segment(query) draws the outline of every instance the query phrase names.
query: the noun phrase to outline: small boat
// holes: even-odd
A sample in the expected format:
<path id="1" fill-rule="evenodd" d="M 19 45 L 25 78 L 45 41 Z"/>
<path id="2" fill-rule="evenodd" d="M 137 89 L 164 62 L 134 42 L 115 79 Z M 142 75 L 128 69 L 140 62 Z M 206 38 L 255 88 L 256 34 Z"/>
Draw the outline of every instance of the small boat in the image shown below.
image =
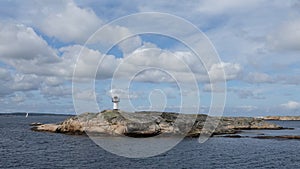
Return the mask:
<path id="1" fill-rule="evenodd" d="M 29 114 L 30 113 L 26 113 L 26 116 L 25 117 L 27 118 Z"/>

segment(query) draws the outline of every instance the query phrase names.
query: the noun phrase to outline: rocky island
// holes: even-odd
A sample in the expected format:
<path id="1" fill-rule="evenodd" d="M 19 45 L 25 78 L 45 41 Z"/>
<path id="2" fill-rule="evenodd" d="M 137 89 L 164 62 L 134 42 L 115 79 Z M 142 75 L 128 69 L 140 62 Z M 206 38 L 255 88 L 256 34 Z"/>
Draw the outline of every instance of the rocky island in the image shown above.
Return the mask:
<path id="1" fill-rule="evenodd" d="M 265 120 L 275 120 L 279 121 L 277 120 L 282 121 L 300 121 L 300 116 L 266 116 L 262 118 Z"/>
<path id="2" fill-rule="evenodd" d="M 272 123 L 267 122 L 260 118 L 244 117 L 213 117 L 202 114 L 182 114 L 166 112 L 139 112 L 131 113 L 112 110 L 105 110 L 98 113 L 86 113 L 68 118 L 62 122 L 55 124 L 44 124 L 36 123 L 31 129 L 35 131 L 43 131 L 60 133 L 71 134 L 83 134 L 87 133 L 89 134 L 121 136 L 124 135 L 132 137 L 149 137 L 157 135 L 180 135 L 184 134 L 188 137 L 196 137 L 201 134 L 212 133 L 212 135 L 229 134 L 235 134 L 241 130 L 260 129 L 282 129 L 282 127 Z M 214 131 L 213 123 L 218 122 L 218 124 Z M 204 125 L 207 120 L 208 127 L 204 127 Z"/>

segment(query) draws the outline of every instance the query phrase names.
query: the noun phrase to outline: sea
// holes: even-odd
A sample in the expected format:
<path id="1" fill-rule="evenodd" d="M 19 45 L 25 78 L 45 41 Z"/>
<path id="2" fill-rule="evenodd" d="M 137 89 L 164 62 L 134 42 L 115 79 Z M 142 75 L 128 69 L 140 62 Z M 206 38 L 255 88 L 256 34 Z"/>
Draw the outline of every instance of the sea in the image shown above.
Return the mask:
<path id="1" fill-rule="evenodd" d="M 200 144 L 196 138 L 187 138 L 183 140 L 172 149 L 156 156 L 145 158 L 128 158 L 116 155 L 106 151 L 92 141 L 89 137 L 80 135 L 69 135 L 54 133 L 31 131 L 29 124 L 34 122 L 49 123 L 56 123 L 64 120 L 68 116 L 57 116 L 53 115 L 35 116 L 30 115 L 27 117 L 19 115 L 0 115 L 0 168 L 9 169 L 49 169 L 74 169 L 78 168 L 97 169 L 114 168 L 112 169 L 125 168 L 161 168 L 182 168 L 186 169 L 193 168 L 214 169 L 218 168 L 223 169 L 227 169 L 272 168 L 282 168 L 295 169 L 300 168 L 300 140 L 292 139 L 260 139 L 249 137 L 236 138 L 218 137 L 213 137 L 204 143 Z M 300 121 L 272 121 L 287 128 L 296 128 L 293 130 L 253 130 L 245 131 L 240 134 L 246 136 L 263 135 L 300 135 Z M 110 140 L 110 138 L 102 138 Z"/>

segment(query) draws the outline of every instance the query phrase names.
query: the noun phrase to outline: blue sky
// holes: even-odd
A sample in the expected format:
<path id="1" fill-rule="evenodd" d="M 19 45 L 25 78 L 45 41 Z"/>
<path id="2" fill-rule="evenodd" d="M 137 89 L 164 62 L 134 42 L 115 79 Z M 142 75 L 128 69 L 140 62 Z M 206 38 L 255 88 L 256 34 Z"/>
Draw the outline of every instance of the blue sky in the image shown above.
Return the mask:
<path id="1" fill-rule="evenodd" d="M 211 97 L 211 92 L 219 92 L 209 87 L 216 81 L 220 80 L 220 69 L 224 70 L 227 87 L 227 95 L 225 107 L 225 115 L 240 116 L 287 115 L 300 115 L 300 1 L 294 0 L 281 1 L 251 0 L 242 1 L 236 0 L 226 0 L 215 2 L 207 0 L 199 1 L 105 1 L 90 0 L 86 1 L 8 1 L 2 0 L 0 6 L 0 112 L 15 112 L 19 111 L 65 113 L 74 113 L 73 97 L 83 99 L 87 103 L 91 102 L 91 98 L 95 95 L 100 110 L 111 108 L 110 95 L 119 95 L 121 99 L 121 109 L 126 110 L 133 110 L 127 104 L 131 102 L 136 110 L 160 110 L 162 102 L 166 111 L 179 111 L 182 94 L 188 96 L 195 91 L 188 87 L 181 91 L 170 75 L 174 74 L 182 81 L 188 83 L 191 76 L 187 72 L 181 61 L 188 66 L 196 78 L 199 92 L 201 112 L 206 113 L 210 107 Z M 137 35 L 116 44 L 109 44 L 115 40 L 134 31 L 129 27 L 112 24 L 106 34 L 98 39 L 94 37 L 95 43 L 85 44 L 89 37 L 104 25 L 124 16 L 140 12 L 157 12 L 166 13 L 180 17 L 194 25 L 204 33 L 218 52 L 221 62 L 209 65 L 205 70 L 201 62 L 197 61 L 193 52 L 179 41 L 162 35 L 149 34 Z M 112 78 L 115 72 L 117 80 L 127 77 L 131 77 L 140 67 L 155 66 L 170 73 L 151 69 L 142 71 L 136 76 L 129 86 L 117 89 L 112 84 Z M 95 92 L 83 83 L 85 77 L 92 72 L 101 58 L 104 58 L 97 73 Z M 80 78 L 76 79 L 81 83 L 81 88 L 72 92 L 72 77 L 76 62 L 80 70 Z M 180 30 L 184 32 L 186 27 L 169 23 L 170 27 L 165 29 L 172 31 Z M 115 46 L 107 53 L 100 49 L 106 45 Z M 208 75 L 215 79 L 209 84 Z M 79 53 L 84 59 L 77 62 Z M 134 27 L 154 25 L 141 25 L 137 23 Z M 85 110 L 80 111 L 91 111 L 87 105 Z M 140 18 L 145 21 L 150 18 Z"/>

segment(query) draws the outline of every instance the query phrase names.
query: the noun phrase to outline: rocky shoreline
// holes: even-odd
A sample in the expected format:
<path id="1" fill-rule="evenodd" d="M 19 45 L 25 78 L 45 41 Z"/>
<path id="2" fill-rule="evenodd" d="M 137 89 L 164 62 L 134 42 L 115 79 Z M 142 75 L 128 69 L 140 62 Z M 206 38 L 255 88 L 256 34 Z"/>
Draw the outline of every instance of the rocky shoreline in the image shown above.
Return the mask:
<path id="1" fill-rule="evenodd" d="M 254 129 L 258 130 L 263 129 L 276 130 L 283 129 L 283 127 L 277 125 L 266 121 L 260 118 L 244 117 L 212 117 L 202 114 L 197 115 L 195 114 L 188 114 L 184 115 L 176 113 L 164 112 L 137 112 L 133 113 L 121 112 L 113 110 L 105 110 L 98 113 L 86 113 L 68 118 L 62 122 L 55 124 L 48 124 L 34 123 L 31 129 L 35 131 L 41 131 L 70 134 L 77 134 L 81 135 L 86 133 L 96 135 L 126 136 L 135 137 L 149 137 L 158 135 L 162 136 L 179 135 L 184 135 L 188 137 L 197 137 L 201 134 L 217 135 L 228 134 L 235 134 L 242 130 L 250 130 Z M 218 126 L 213 131 L 213 125 L 218 122 Z M 204 127 L 205 121 L 207 126 Z"/>
<path id="2" fill-rule="evenodd" d="M 262 118 L 265 120 L 272 120 L 287 121 L 300 121 L 300 116 L 266 116 Z"/>

